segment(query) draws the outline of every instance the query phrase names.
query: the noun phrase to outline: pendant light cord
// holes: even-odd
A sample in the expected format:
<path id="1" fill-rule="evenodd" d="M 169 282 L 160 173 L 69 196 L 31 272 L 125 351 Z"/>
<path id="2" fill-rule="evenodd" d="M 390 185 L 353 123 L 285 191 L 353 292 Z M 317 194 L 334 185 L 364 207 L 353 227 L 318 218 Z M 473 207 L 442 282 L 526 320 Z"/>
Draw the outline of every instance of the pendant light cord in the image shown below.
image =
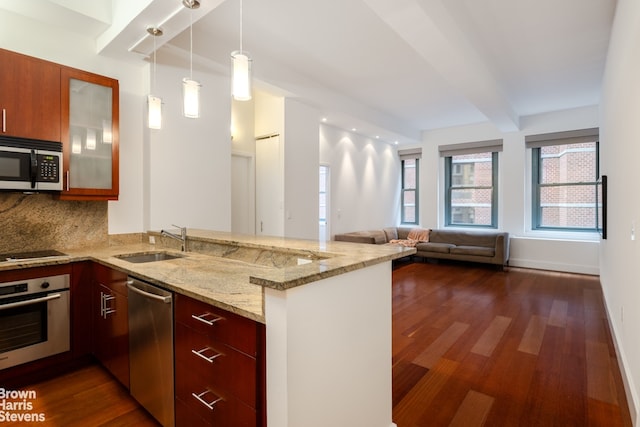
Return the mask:
<path id="1" fill-rule="evenodd" d="M 156 92 L 155 91 L 156 83 L 156 65 L 157 67 L 156 60 L 156 56 L 157 52 L 156 41 L 157 36 L 154 35 L 153 42 L 154 40 L 154 46 L 153 65 L 153 74 L 152 93 Z"/>
<path id="2" fill-rule="evenodd" d="M 192 81 L 193 77 L 192 75 L 193 69 L 193 18 L 193 7 L 191 7 L 190 10 L 190 78 Z"/>
<path id="3" fill-rule="evenodd" d="M 240 52 L 242 55 L 243 51 L 243 0 L 240 0 Z"/>

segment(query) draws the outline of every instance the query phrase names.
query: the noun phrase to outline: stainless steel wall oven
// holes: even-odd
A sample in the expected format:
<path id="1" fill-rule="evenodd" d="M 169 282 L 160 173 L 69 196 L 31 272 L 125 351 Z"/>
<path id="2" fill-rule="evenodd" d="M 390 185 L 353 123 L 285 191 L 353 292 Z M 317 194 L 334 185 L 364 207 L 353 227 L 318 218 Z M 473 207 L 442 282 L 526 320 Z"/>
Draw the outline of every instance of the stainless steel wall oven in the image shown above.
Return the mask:
<path id="1" fill-rule="evenodd" d="M 0 370 L 70 350 L 70 307 L 69 290 L 70 278 L 68 274 L 0 283 Z"/>

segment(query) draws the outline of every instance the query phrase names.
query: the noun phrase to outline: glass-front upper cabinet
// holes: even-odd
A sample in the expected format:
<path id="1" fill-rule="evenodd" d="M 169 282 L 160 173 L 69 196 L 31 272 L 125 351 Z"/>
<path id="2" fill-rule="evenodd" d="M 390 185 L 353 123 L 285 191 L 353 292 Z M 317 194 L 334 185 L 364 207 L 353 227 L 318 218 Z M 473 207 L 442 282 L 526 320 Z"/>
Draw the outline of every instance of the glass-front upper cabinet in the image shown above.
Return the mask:
<path id="1" fill-rule="evenodd" d="M 118 130 L 119 120 L 119 88 L 118 81 L 110 78 L 78 70 L 62 68 L 62 138 L 64 154 L 63 162 L 64 174 L 64 188 L 60 196 L 61 199 L 72 200 L 117 200 L 119 188 L 119 134 Z"/>

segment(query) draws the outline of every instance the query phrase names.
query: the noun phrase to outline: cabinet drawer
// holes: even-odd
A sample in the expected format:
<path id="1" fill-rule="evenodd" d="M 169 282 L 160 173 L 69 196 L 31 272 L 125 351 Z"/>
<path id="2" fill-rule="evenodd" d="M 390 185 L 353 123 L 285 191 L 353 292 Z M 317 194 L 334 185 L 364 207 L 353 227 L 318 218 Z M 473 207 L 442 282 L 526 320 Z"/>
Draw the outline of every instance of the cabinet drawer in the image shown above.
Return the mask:
<path id="1" fill-rule="evenodd" d="M 175 399 L 175 423 L 176 427 L 190 427 L 197 426 L 206 427 L 213 426 L 213 424 L 207 420 L 203 419 L 199 414 L 194 411 L 190 409 L 188 405 L 180 399 Z"/>
<path id="2" fill-rule="evenodd" d="M 223 392 L 212 385 L 183 363 L 177 363 L 176 368 L 176 419 L 181 425 L 181 411 L 186 410 L 195 412 L 187 418 L 193 419 L 199 417 L 216 426 L 227 426 L 250 427 L 258 425 L 257 415 L 255 410 L 237 399 L 232 395 Z M 183 403 L 186 408 L 181 407 Z"/>
<path id="3" fill-rule="evenodd" d="M 215 342 L 205 335 L 192 330 L 178 322 L 175 333 L 175 347 L 176 363 L 182 363 L 196 373 L 197 377 L 204 379 L 216 388 L 232 394 L 245 403 L 254 408 L 256 407 L 256 381 L 257 373 L 256 360 L 221 343 Z"/>
<path id="4" fill-rule="evenodd" d="M 212 306 L 197 300 L 177 294 L 175 307 L 176 321 L 181 323 L 196 331 L 206 335 L 215 341 L 226 344 L 253 357 L 257 355 L 258 326 L 256 322 L 235 314 Z"/>

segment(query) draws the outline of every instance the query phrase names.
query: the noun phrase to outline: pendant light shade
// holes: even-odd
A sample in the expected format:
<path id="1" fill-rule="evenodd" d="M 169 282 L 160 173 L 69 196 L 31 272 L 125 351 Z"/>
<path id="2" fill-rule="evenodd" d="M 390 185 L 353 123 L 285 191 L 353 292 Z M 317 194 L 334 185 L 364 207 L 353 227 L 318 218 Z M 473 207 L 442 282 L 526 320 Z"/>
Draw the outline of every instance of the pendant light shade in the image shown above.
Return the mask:
<path id="1" fill-rule="evenodd" d="M 189 118 L 200 118 L 200 89 L 201 85 L 198 81 L 194 80 L 192 75 L 193 67 L 193 9 L 196 9 L 200 7 L 200 2 L 197 0 L 183 0 L 183 5 L 190 10 L 190 74 L 188 78 L 183 78 L 183 116 Z"/>
<path id="2" fill-rule="evenodd" d="M 252 61 L 247 52 L 243 51 L 243 2 L 240 0 L 240 49 L 232 52 L 231 54 L 232 62 L 232 95 L 235 100 L 242 101 L 251 100 L 252 96 L 252 83 L 251 65 Z"/>
<path id="3" fill-rule="evenodd" d="M 200 118 L 200 87 L 201 87 L 200 83 L 194 80 L 187 78 L 183 78 L 183 115 L 188 118 Z"/>
<path id="4" fill-rule="evenodd" d="M 247 52 L 235 51 L 231 53 L 232 63 L 232 94 L 234 99 L 241 101 L 251 100 L 252 96 L 251 79 L 251 63 L 252 61 Z"/>
<path id="5" fill-rule="evenodd" d="M 160 97 L 150 94 L 147 99 L 148 107 L 148 127 L 151 129 L 162 129 L 162 100 Z M 156 37 L 161 36 L 163 33 L 161 29 L 156 27 L 148 27 L 147 32 L 154 37 L 153 71 L 153 85 L 152 89 L 155 90 L 156 76 Z"/>
<path id="6" fill-rule="evenodd" d="M 162 129 L 162 99 L 153 95 L 148 95 L 148 127 L 151 129 Z"/>

